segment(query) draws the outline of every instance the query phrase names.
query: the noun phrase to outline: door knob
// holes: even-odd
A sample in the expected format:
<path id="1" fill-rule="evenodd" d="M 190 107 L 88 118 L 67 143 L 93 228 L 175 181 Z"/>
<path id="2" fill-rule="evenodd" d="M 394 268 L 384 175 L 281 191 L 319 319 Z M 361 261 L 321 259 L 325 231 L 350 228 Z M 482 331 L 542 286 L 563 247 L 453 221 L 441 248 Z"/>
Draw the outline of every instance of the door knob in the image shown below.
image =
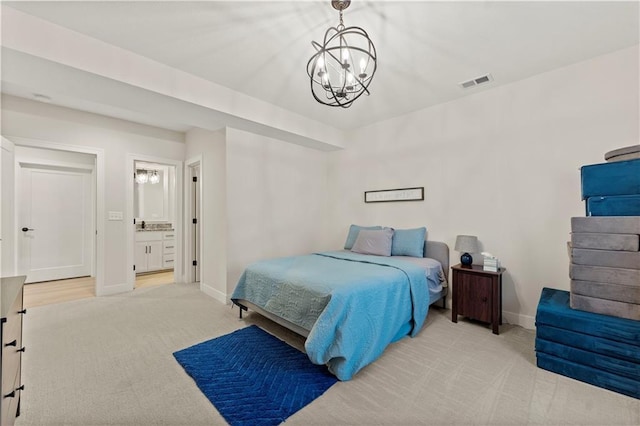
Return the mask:
<path id="1" fill-rule="evenodd" d="M 20 229 L 24 232 L 30 231 L 32 231 L 35 229 L 24 227 Z"/>

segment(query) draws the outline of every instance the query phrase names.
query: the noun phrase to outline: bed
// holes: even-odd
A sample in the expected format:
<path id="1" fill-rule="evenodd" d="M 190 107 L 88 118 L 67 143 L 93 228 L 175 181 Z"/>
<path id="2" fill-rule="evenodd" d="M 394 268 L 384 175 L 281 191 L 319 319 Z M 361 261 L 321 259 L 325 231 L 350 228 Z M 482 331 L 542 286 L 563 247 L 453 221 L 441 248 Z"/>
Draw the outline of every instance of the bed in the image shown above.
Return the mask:
<path id="1" fill-rule="evenodd" d="M 250 309 L 305 337 L 305 350 L 312 363 L 325 364 L 339 380 L 350 380 L 358 371 L 378 358 L 388 345 L 406 336 L 416 336 L 424 323 L 430 305 L 440 302 L 445 308 L 448 289 L 449 249 L 445 243 L 421 240 L 423 256 L 379 256 L 342 250 L 260 261 L 249 265 L 241 277 L 231 298 L 232 302 L 240 308 L 240 312 Z"/>

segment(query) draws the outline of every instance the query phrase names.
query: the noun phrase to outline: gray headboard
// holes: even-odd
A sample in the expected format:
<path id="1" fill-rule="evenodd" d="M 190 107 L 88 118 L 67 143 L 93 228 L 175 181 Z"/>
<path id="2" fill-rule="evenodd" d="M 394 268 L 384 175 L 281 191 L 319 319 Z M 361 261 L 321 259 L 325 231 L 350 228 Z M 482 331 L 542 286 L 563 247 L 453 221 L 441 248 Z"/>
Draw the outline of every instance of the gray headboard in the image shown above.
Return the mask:
<path id="1" fill-rule="evenodd" d="M 425 243 L 424 257 L 432 258 L 438 260 L 442 265 L 444 272 L 445 276 L 448 282 L 449 274 L 449 248 L 447 244 L 443 242 L 434 241 L 430 241 L 426 240 Z"/>

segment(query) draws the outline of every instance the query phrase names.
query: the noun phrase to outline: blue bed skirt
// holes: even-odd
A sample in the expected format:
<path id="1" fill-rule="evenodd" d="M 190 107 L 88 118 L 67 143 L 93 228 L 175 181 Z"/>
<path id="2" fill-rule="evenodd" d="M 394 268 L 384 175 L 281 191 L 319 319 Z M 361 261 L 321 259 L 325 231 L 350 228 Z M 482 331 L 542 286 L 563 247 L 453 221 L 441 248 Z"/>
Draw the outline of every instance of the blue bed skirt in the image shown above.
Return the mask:
<path id="1" fill-rule="evenodd" d="M 543 288 L 536 315 L 536 354 L 538 367 L 629 396 L 640 399 L 640 322 L 622 318 L 571 309 L 569 305 L 570 295 L 567 291 Z"/>

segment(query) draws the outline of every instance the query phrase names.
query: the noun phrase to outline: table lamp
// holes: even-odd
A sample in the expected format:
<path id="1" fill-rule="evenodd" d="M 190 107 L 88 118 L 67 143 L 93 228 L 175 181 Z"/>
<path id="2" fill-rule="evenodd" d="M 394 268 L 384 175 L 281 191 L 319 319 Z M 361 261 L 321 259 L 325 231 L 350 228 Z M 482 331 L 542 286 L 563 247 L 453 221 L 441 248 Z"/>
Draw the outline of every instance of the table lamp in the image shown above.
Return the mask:
<path id="1" fill-rule="evenodd" d="M 476 236 L 462 235 L 458 235 L 456 239 L 455 250 L 463 253 L 460 259 L 461 264 L 467 266 L 472 265 L 473 259 L 470 253 L 478 252 L 479 250 L 477 238 Z"/>

